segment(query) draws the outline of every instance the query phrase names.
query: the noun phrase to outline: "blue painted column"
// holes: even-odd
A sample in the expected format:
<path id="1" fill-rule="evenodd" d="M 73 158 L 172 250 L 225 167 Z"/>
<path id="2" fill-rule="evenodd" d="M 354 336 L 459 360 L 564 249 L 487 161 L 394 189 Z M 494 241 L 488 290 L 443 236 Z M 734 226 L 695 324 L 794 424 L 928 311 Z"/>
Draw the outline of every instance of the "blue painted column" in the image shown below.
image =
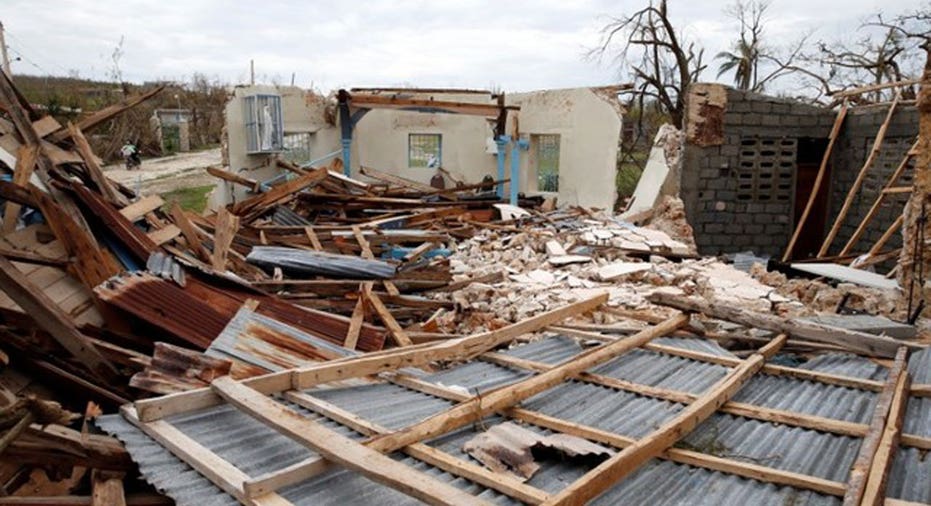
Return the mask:
<path id="1" fill-rule="evenodd" d="M 504 183 L 502 182 L 505 178 L 505 161 L 507 145 L 510 143 L 510 137 L 506 135 L 496 137 L 497 153 L 497 169 L 498 173 L 497 178 L 498 182 L 496 189 L 497 196 L 500 200 L 504 198 Z"/>
<path id="2" fill-rule="evenodd" d="M 520 151 L 525 150 L 529 148 L 529 142 L 524 139 L 515 139 L 512 145 L 511 156 L 510 192 L 510 204 L 516 206 L 518 205 L 518 193 L 520 181 Z"/>

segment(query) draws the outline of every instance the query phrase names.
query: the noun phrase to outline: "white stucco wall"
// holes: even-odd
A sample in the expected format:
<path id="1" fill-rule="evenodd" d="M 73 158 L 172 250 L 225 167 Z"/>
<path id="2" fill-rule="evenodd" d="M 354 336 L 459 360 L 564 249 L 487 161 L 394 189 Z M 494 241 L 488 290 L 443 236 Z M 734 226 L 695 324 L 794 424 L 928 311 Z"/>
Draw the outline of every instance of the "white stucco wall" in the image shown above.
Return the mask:
<path id="1" fill-rule="evenodd" d="M 558 201 L 560 205 L 577 205 L 610 209 L 616 200 L 616 175 L 618 148 L 622 124 L 622 110 L 615 97 L 613 103 L 591 88 L 573 88 L 512 94 L 508 103 L 522 107 L 516 117 L 521 136 L 528 136 L 532 140 L 535 134 L 560 134 L 559 181 Z M 536 155 L 535 145 L 531 142 L 530 150 L 521 154 L 521 189 L 530 195 L 537 190 Z"/>

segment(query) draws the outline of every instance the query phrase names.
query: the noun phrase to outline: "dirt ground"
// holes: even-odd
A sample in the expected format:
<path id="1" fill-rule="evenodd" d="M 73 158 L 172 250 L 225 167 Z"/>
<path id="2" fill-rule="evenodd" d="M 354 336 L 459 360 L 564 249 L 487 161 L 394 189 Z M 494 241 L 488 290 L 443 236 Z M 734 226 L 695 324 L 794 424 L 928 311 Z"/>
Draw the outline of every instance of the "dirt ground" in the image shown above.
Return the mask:
<path id="1" fill-rule="evenodd" d="M 123 164 L 108 165 L 103 169 L 110 178 L 135 190 L 143 195 L 161 194 L 182 188 L 186 188 L 209 185 L 216 182 L 216 178 L 208 174 L 204 169 L 209 166 L 221 166 L 221 154 L 218 148 L 198 152 L 184 153 L 158 158 L 144 159 L 140 168 L 128 171 Z"/>

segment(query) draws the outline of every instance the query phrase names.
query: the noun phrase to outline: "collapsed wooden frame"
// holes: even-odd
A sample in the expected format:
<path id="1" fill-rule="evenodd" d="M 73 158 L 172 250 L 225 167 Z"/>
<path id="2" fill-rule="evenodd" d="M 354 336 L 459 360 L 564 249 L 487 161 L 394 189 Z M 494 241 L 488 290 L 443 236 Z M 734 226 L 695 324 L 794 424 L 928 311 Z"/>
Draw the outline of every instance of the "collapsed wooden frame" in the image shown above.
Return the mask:
<path id="1" fill-rule="evenodd" d="M 339 465 L 430 504 L 483 504 L 479 499 L 387 456 L 396 451 L 529 504 L 582 504 L 607 490 L 653 457 L 773 483 L 811 490 L 824 494 L 861 498 L 852 504 L 868 504 L 883 497 L 883 482 L 897 444 L 931 450 L 931 438 L 905 434 L 895 441 L 908 395 L 926 395 L 929 386 L 917 385 L 910 393 L 904 364 L 907 348 L 901 348 L 888 381 L 878 382 L 764 363 L 784 345 L 788 336 L 782 333 L 745 360 L 654 344 L 650 341 L 688 325 L 689 317 L 683 312 L 628 337 L 618 338 L 592 332 L 574 331 L 575 336 L 603 343 L 553 366 L 490 351 L 527 333 L 544 330 L 568 318 L 597 308 L 607 297 L 603 295 L 561 308 L 498 330 L 433 345 L 418 345 L 271 374 L 239 382 L 224 377 L 213 382 L 212 387 L 143 401 L 124 408 L 124 416 L 226 492 L 247 504 L 289 504 L 276 491 L 287 485 L 299 483 Z M 616 455 L 554 495 L 426 445 L 426 441 L 480 421 L 495 412 L 535 426 L 584 438 L 621 449 Z M 676 442 L 717 411 L 743 417 L 878 441 L 867 446 L 858 462 L 861 479 L 845 483 L 673 447 Z M 168 416 L 217 405 L 226 402 L 319 454 L 281 470 L 251 478 L 162 419 Z M 687 405 L 679 414 L 643 438 L 637 440 L 521 408 L 520 402 L 569 380 L 585 382 Z M 745 382 L 759 372 L 880 393 L 873 425 L 866 425 L 729 401 Z M 407 388 L 458 403 L 448 410 L 394 432 L 302 391 L 318 385 L 374 375 Z M 729 367 L 729 373 L 701 395 L 644 385 L 588 373 L 590 369 L 637 348 Z M 438 361 L 474 358 L 534 373 L 527 379 L 474 396 L 401 373 L 400 368 Z M 359 432 L 369 439 L 359 442 L 348 439 L 272 399 L 269 394 L 281 394 L 283 398 Z"/>

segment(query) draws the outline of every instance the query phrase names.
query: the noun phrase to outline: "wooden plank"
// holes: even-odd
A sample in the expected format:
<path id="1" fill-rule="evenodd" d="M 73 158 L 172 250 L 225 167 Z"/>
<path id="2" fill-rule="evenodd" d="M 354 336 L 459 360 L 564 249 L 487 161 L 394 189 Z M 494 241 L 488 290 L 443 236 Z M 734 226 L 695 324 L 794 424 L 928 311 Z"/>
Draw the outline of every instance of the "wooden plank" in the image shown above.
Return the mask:
<path id="1" fill-rule="evenodd" d="M 627 476 L 649 460 L 660 455 L 709 417 L 723 404 L 736 394 L 747 380 L 760 370 L 764 362 L 778 352 L 787 340 L 787 336 L 781 334 L 755 353 L 669 421 L 613 456 L 551 498 L 544 504 L 555 505 L 582 505 L 599 496 L 620 480 Z"/>
<path id="2" fill-rule="evenodd" d="M 307 236 L 313 249 L 316 251 L 323 251 L 323 248 L 317 235 L 314 230 L 312 226 L 308 226 L 304 228 L 306 236 Z"/>
<path id="3" fill-rule="evenodd" d="M 354 350 L 357 344 L 361 329 L 364 322 L 365 308 L 365 292 L 371 293 L 373 285 L 371 281 L 360 284 L 358 297 L 352 313 L 346 337 L 344 341 L 343 346 L 348 349 Z"/>
<path id="4" fill-rule="evenodd" d="M 501 110 L 500 106 L 491 104 L 481 104 L 465 102 L 443 101 L 428 99 L 417 99 L 404 97 L 396 95 L 389 95 L 352 93 L 349 98 L 350 106 L 354 108 L 379 109 L 394 109 L 425 108 L 436 109 L 463 114 L 482 116 L 493 118 L 497 118 Z M 520 108 L 508 106 L 508 109 L 518 109 Z"/>
<path id="5" fill-rule="evenodd" d="M 890 370 L 884 390 L 880 393 L 873 412 L 869 431 L 861 443 L 857 458 L 853 465 L 848 478 L 848 487 L 844 497 L 844 506 L 859 506 L 864 498 L 873 463 L 885 431 L 886 422 L 889 418 L 896 395 L 903 388 L 907 388 L 907 381 L 903 384 L 903 377 L 906 373 L 908 349 L 902 346 L 896 353 L 895 362 Z"/>
<path id="6" fill-rule="evenodd" d="M 225 207 L 221 207 L 218 211 L 216 218 L 216 224 L 214 234 L 214 245 L 211 257 L 211 264 L 214 269 L 222 272 L 226 271 L 227 256 L 232 242 L 239 227 L 240 219 L 239 217 L 229 212 Z"/>
<path id="7" fill-rule="evenodd" d="M 688 323 L 689 315 L 679 314 L 655 326 L 644 330 L 630 337 L 589 350 L 578 355 L 572 360 L 550 370 L 511 385 L 472 398 L 414 425 L 378 438 L 372 443 L 372 447 L 382 451 L 393 451 L 413 443 L 443 434 L 469 424 L 479 422 L 487 415 L 510 407 L 528 398 L 554 387 L 569 378 L 603 363 L 644 344 L 655 338 L 666 335 Z"/>
<path id="8" fill-rule="evenodd" d="M 93 499 L 91 496 L 53 496 L 49 497 L 35 496 L 10 496 L 8 497 L 0 497 L 0 506 L 91 506 Z M 162 495 L 152 493 L 150 494 L 132 494 L 126 496 L 126 506 L 174 506 L 175 502 L 171 499 Z"/>
<path id="9" fill-rule="evenodd" d="M 416 367 L 440 360 L 464 360 L 511 341 L 516 337 L 539 330 L 555 322 L 596 309 L 607 300 L 608 295 L 604 293 L 599 295 L 549 311 L 496 330 L 441 342 L 375 352 L 344 360 L 336 360 L 299 369 L 273 373 L 244 380 L 244 384 L 263 393 L 270 394 L 291 389 L 304 390 L 320 384 L 346 379 L 362 377 L 405 367 Z M 156 398 L 137 400 L 135 406 L 142 421 L 151 421 L 176 414 L 218 405 L 222 400 L 208 388 L 202 388 Z"/>
<path id="10" fill-rule="evenodd" d="M 508 475 L 495 473 L 484 468 L 459 459 L 423 443 L 415 443 L 402 450 L 410 456 L 444 470 L 449 473 L 483 485 L 529 504 L 540 504 L 548 498 L 548 494 Z M 302 392 L 290 392 L 284 394 L 288 400 L 320 414 L 367 436 L 374 436 L 391 432 L 390 430 L 347 411 L 335 405 Z"/>
<path id="11" fill-rule="evenodd" d="M 0 71 L 0 105 L 7 113 L 15 126 L 23 144 L 34 147 L 38 147 L 37 162 L 40 170 L 39 175 L 45 182 L 55 168 L 45 150 L 45 146 L 29 118 L 28 111 L 24 109 L 16 90 L 8 76 Z"/>
<path id="12" fill-rule="evenodd" d="M 289 408 L 238 382 L 227 376 L 214 380 L 211 386 L 215 392 L 242 411 L 295 441 L 312 449 L 328 460 L 424 502 L 435 505 L 475 505 L 487 503 L 472 495 L 394 460 L 387 456 L 329 429 Z"/>
<path id="13" fill-rule="evenodd" d="M 878 255 L 887 242 L 895 235 L 902 226 L 904 222 L 904 214 L 900 214 L 898 218 L 893 222 L 873 246 L 868 253 L 869 256 L 873 256 Z"/>
<path id="14" fill-rule="evenodd" d="M 123 488 L 123 473 L 111 474 L 95 470 L 92 474 L 92 506 L 126 506 L 127 504 Z"/>
<path id="15" fill-rule="evenodd" d="M 883 122 L 880 127 L 868 156 L 847 194 L 842 206 L 834 222 L 817 255 L 820 258 L 826 256 L 831 245 L 839 231 L 861 186 L 881 149 L 883 141 L 901 95 L 900 93 L 896 93 L 895 97 Z"/>
<path id="16" fill-rule="evenodd" d="M 35 322 L 38 327 L 44 330 L 60 344 L 95 376 L 105 381 L 117 379 L 116 370 L 76 328 L 68 315 L 63 312 L 44 292 L 33 285 L 26 276 L 4 257 L 0 256 L 0 288 L 16 302 Z"/>
<path id="17" fill-rule="evenodd" d="M 931 397 L 931 384 L 916 384 L 911 386 L 911 395 L 918 397 Z"/>
<path id="18" fill-rule="evenodd" d="M 359 226 L 352 226 L 352 232 L 361 249 L 363 258 L 370 259 L 376 259 L 372 251 L 369 243 L 365 238 Z M 387 280 L 382 282 L 389 294 L 394 295 L 398 295 L 401 293 L 392 282 Z"/>
<path id="19" fill-rule="evenodd" d="M 750 479 L 794 487 L 842 497 L 845 490 L 845 484 L 801 474 L 768 467 L 741 460 L 719 457 L 696 451 L 676 448 L 669 448 L 660 458 L 687 465 L 735 475 Z M 521 408 L 513 408 L 507 411 L 508 415 L 518 420 L 544 428 L 580 437 L 619 448 L 626 448 L 636 441 L 631 438 Z M 404 374 L 395 374 L 390 376 L 390 381 L 414 390 L 445 399 L 459 402 L 469 399 L 469 395 Z"/>
<path id="20" fill-rule="evenodd" d="M 409 188 L 418 192 L 431 193 L 437 189 L 428 185 L 395 175 L 383 172 L 369 167 L 361 166 L 359 171 L 364 175 L 404 188 Z"/>
<path id="21" fill-rule="evenodd" d="M 850 351 L 865 355 L 887 358 L 894 357 L 899 347 L 904 346 L 921 349 L 923 346 L 890 338 L 793 319 L 788 319 L 768 314 L 754 312 L 715 302 L 657 292 L 647 297 L 651 302 L 685 311 L 700 312 L 710 317 L 725 320 L 755 328 L 762 329 L 804 338 L 814 341 L 838 345 Z"/>
<path id="22" fill-rule="evenodd" d="M 900 436 L 909 396 L 909 387 L 910 379 L 907 369 L 903 368 L 896 383 L 892 403 L 890 409 L 877 450 L 872 461 L 862 501 L 860 502 L 860 506 L 879 506 L 883 502 L 888 474 L 891 470 L 893 459 L 899 444 Z"/>
<path id="23" fill-rule="evenodd" d="M 38 155 L 38 148 L 34 147 L 22 146 L 17 153 L 17 160 L 13 176 L 13 184 L 25 188 L 27 185 L 36 165 L 36 159 Z M 3 223 L 3 231 L 6 235 L 16 230 L 19 214 L 21 209 L 21 205 L 13 201 L 7 201 L 5 209 Z"/>
<path id="24" fill-rule="evenodd" d="M 853 96 L 894 87 L 900 87 L 909 86 L 921 83 L 920 79 L 910 79 L 906 80 L 869 85 L 840 91 L 828 94 L 835 98 L 840 98 Z"/>
<path id="25" fill-rule="evenodd" d="M 105 176 L 96 156 L 87 140 L 79 128 L 72 123 L 68 122 L 68 129 L 78 153 L 83 160 L 88 176 L 98 188 L 105 199 L 109 202 L 119 207 L 124 207 L 129 203 L 126 197 L 119 192 L 112 184 L 110 180 Z"/>
<path id="26" fill-rule="evenodd" d="M 231 495 L 244 504 L 255 504 L 259 501 L 270 506 L 284 506 L 292 503 L 273 493 L 267 494 L 259 498 L 250 498 L 245 495 L 242 484 L 251 478 L 242 471 L 165 421 L 158 421 L 146 423 L 140 421 L 134 408 L 128 405 L 121 408 L 123 417 L 225 492 Z"/>
<path id="27" fill-rule="evenodd" d="M 409 346 L 413 344 L 409 337 L 390 312 L 378 296 L 372 290 L 372 283 L 365 283 L 363 287 L 362 295 L 375 311 L 388 329 L 392 338 L 397 346 L 402 347 Z"/>
<path id="28" fill-rule="evenodd" d="M 164 200 L 158 195 L 149 195 L 142 198 L 133 203 L 126 206 L 119 211 L 127 220 L 134 222 L 149 213 L 159 209 L 165 204 Z"/>
<path id="29" fill-rule="evenodd" d="M 152 242 L 159 246 L 160 246 L 168 242 L 181 235 L 181 229 L 173 224 L 166 226 L 166 227 L 149 232 L 147 236 Z"/>
<path id="30" fill-rule="evenodd" d="M 807 221 L 816 200 L 818 196 L 831 155 L 848 110 L 848 103 L 844 101 L 838 113 L 831 131 L 829 135 L 829 141 L 824 154 L 815 180 L 812 187 L 808 200 L 785 251 L 782 258 L 782 262 L 787 262 L 791 259 L 797 241 Z"/>
<path id="31" fill-rule="evenodd" d="M 253 192 L 258 192 L 261 184 L 255 180 L 236 174 L 231 171 L 213 167 L 207 167 L 206 170 L 209 174 L 213 176 L 235 184 L 238 184 L 247 188 Z"/>
<path id="32" fill-rule="evenodd" d="M 187 243 L 188 247 L 198 259 L 205 262 L 209 262 L 211 257 L 210 253 L 203 244 L 195 226 L 188 218 L 184 211 L 176 201 L 172 203 L 170 213 L 175 225 L 179 228 Z"/>

